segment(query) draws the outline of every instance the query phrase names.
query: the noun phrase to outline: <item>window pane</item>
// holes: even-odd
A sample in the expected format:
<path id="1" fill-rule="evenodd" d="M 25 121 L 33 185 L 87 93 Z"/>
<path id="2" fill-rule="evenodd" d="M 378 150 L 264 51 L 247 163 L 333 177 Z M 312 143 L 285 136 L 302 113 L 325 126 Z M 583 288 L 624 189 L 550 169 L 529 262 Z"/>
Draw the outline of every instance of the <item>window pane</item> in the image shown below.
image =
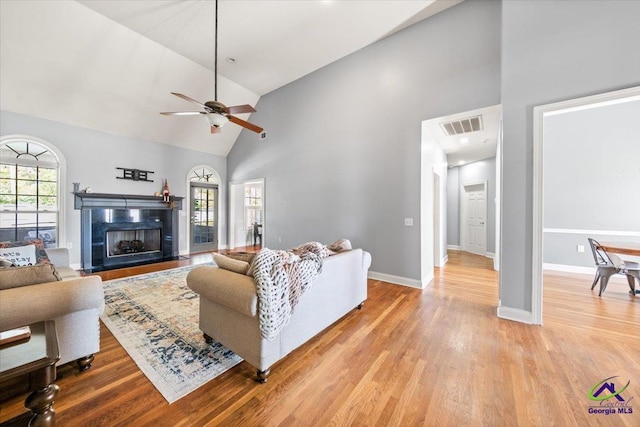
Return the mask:
<path id="1" fill-rule="evenodd" d="M 0 164 L 0 178 L 8 178 L 12 177 L 12 172 L 15 168 L 15 166 L 6 164 Z"/>
<path id="2" fill-rule="evenodd" d="M 37 203 L 37 198 L 34 196 L 18 196 L 18 210 L 25 211 L 35 211 L 37 208 L 36 201 Z"/>
<path id="3" fill-rule="evenodd" d="M 0 241 L 13 241 L 16 239 L 15 234 L 15 213 L 4 212 L 0 212 Z"/>
<path id="4" fill-rule="evenodd" d="M 38 208 L 39 211 L 45 210 L 50 211 L 56 211 L 57 209 L 57 199 L 54 195 L 54 197 L 44 196 L 40 196 L 38 199 L 39 203 Z"/>
<path id="5" fill-rule="evenodd" d="M 37 222 L 37 213 L 24 213 L 18 212 L 16 215 L 16 220 L 17 224 L 16 224 L 18 228 L 31 228 L 35 229 Z"/>
<path id="6" fill-rule="evenodd" d="M 17 170 L 18 170 L 17 174 L 18 174 L 17 178 L 20 179 L 33 180 L 37 180 L 37 169 L 36 167 L 26 166 L 18 166 Z"/>
<path id="7" fill-rule="evenodd" d="M 38 194 L 41 196 L 56 196 L 57 192 L 57 183 L 53 182 L 47 182 L 39 181 L 38 184 Z"/>
<path id="8" fill-rule="evenodd" d="M 36 195 L 37 193 L 37 181 L 18 180 L 17 182 L 18 188 L 17 190 L 19 195 Z"/>
<path id="9" fill-rule="evenodd" d="M 42 181 L 47 181 L 56 182 L 57 180 L 57 172 L 55 169 L 43 168 L 39 168 L 39 180 Z"/>
<path id="10" fill-rule="evenodd" d="M 15 210 L 16 204 L 16 195 L 0 194 L 0 210 Z"/>
<path id="11" fill-rule="evenodd" d="M 38 214 L 38 229 L 45 230 L 50 229 L 55 227 L 57 222 L 57 212 L 48 212 L 42 213 L 42 212 Z"/>

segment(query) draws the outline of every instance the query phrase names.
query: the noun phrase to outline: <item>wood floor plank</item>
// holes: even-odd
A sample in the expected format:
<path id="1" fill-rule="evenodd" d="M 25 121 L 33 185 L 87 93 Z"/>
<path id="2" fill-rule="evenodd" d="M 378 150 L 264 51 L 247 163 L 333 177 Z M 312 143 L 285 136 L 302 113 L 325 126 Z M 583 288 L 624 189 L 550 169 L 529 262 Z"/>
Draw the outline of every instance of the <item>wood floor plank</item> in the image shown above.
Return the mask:
<path id="1" fill-rule="evenodd" d="M 72 364 L 60 367 L 57 382 L 61 389 L 54 406 L 59 426 L 314 426 L 341 425 L 386 426 L 640 426 L 640 297 L 629 296 L 625 278 L 614 278 L 601 298 L 590 288 L 592 276 L 566 273 L 544 272 L 544 326 L 526 325 L 497 318 L 498 280 L 490 259 L 451 250 L 447 265 L 436 270 L 435 279 L 423 290 L 395 285 L 376 280 L 368 280 L 368 299 L 363 310 L 354 310 L 274 366 L 268 383 L 261 385 L 254 381 L 255 370 L 245 361 L 169 406 L 105 326 L 101 324 L 101 350 L 90 370 L 80 374 Z M 634 414 L 595 415 L 587 413 L 589 390 L 598 382 L 613 375 L 631 382 L 625 395 L 633 405 Z M 106 280 L 162 269 L 211 261 L 210 253 L 171 262 L 99 273 Z M 0 403 L 0 423 L 24 413 L 24 394 Z"/>

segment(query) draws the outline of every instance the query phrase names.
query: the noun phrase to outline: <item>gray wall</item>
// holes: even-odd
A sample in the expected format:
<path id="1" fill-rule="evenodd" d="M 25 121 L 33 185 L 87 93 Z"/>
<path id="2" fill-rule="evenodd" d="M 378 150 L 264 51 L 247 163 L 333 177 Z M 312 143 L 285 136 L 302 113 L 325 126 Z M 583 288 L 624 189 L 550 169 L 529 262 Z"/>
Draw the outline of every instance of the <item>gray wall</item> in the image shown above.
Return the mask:
<path id="1" fill-rule="evenodd" d="M 640 83 L 640 1 L 503 1 L 502 6 L 502 97 L 504 130 L 503 149 L 503 172 L 502 253 L 500 279 L 501 306 L 531 311 L 532 250 L 533 124 L 533 106 L 639 85 Z"/>
<path id="2" fill-rule="evenodd" d="M 262 97 L 250 120 L 265 127 L 269 137 L 259 142 L 254 133 L 243 131 L 228 157 L 229 181 L 266 178 L 266 247 L 287 248 L 311 240 L 330 242 L 339 238 L 350 238 L 353 244 L 373 253 L 372 271 L 413 279 L 420 279 L 420 161 L 421 121 L 500 103 L 500 3 L 491 1 L 466 1 Z M 414 227 L 404 227 L 404 217 L 414 218 Z"/>
<path id="3" fill-rule="evenodd" d="M 222 189 L 226 188 L 226 158 L 195 151 L 180 149 L 176 147 L 69 125 L 6 111 L 0 111 L 0 136 L 20 134 L 39 138 L 50 143 L 62 152 L 67 164 L 66 177 L 66 241 L 59 242 L 60 247 L 72 242 L 73 247 L 70 253 L 71 263 L 80 264 L 80 211 L 73 209 L 72 182 L 79 182 L 82 188 L 90 186 L 94 193 L 105 193 L 150 195 L 162 189 L 162 181 L 167 178 L 172 195 L 187 197 L 186 180 L 188 172 L 197 165 L 210 165 L 220 174 L 222 181 Z M 150 176 L 154 183 L 117 179 L 123 173 L 115 167 L 133 168 L 154 171 Z M 187 215 L 180 217 L 180 251 L 186 250 L 188 246 L 186 239 Z M 226 232 L 219 240 L 221 244 L 226 244 Z M 222 198 L 220 209 L 225 213 L 226 207 Z M 188 213 L 188 208 L 183 206 L 183 212 Z"/>
<path id="4" fill-rule="evenodd" d="M 486 230 L 487 234 L 486 247 L 487 252 L 495 253 L 495 222 L 496 206 L 495 202 L 496 192 L 496 159 L 494 157 L 463 165 L 464 166 L 454 167 L 449 169 L 447 185 L 447 197 L 457 199 L 455 200 L 447 200 L 447 205 L 448 209 L 447 216 L 447 227 L 452 233 L 451 237 L 447 236 L 447 244 L 460 246 L 460 208 L 461 186 L 480 183 L 487 182 L 487 192 L 486 199 L 487 207 Z M 454 182 L 449 181 L 451 176 Z"/>
<path id="5" fill-rule="evenodd" d="M 544 262 L 565 266 L 594 266 L 594 259 L 587 245 L 588 236 L 600 241 L 639 240 L 640 230 L 640 100 L 604 106 L 548 116 L 544 120 Z M 577 251 L 577 245 L 587 246 L 582 254 Z"/>

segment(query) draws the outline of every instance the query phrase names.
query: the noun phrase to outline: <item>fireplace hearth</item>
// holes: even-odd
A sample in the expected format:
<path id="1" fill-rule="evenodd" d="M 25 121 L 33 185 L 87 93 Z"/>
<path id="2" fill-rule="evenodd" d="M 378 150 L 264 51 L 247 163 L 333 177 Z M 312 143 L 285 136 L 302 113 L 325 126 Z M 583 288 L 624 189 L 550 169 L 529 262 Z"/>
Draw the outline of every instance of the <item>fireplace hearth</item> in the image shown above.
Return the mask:
<path id="1" fill-rule="evenodd" d="M 81 234 L 82 269 L 91 272 L 162 261 L 177 259 L 179 250 L 178 243 L 179 216 L 177 211 L 181 209 L 181 202 L 183 198 L 172 196 L 167 204 L 161 197 L 87 193 L 75 193 L 75 208 L 81 210 L 82 223 Z"/>

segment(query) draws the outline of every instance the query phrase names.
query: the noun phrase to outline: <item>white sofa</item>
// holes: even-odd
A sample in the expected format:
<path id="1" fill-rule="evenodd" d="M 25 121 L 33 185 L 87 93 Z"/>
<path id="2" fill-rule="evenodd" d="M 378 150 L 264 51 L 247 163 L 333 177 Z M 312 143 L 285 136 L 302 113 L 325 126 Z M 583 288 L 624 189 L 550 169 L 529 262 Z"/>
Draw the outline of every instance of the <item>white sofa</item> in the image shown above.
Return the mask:
<path id="1" fill-rule="evenodd" d="M 35 274 L 32 267 L 16 267 L 4 269 L 0 272 L 0 331 L 8 330 L 46 320 L 54 320 L 56 329 L 60 357 L 57 366 L 76 360 L 81 371 L 91 367 L 94 356 L 99 350 L 100 341 L 99 316 L 104 308 L 104 294 L 100 276 L 82 276 L 70 267 L 67 248 L 45 249 L 61 280 L 55 277 L 50 281 L 38 280 L 38 284 L 28 284 L 30 278 L 37 276 L 42 277 L 41 273 Z"/>
<path id="2" fill-rule="evenodd" d="M 324 258 L 322 272 L 300 299 L 288 323 L 272 342 L 261 337 L 258 314 L 258 300 L 255 284 L 252 277 L 216 267 L 201 266 L 194 269 L 187 275 L 187 285 L 200 296 L 199 325 L 207 340 L 214 339 L 238 354 L 257 369 L 258 381 L 262 383 L 266 382 L 272 365 L 339 319 L 356 307 L 360 308 L 367 297 L 367 273 L 372 260 L 369 253 L 360 249 L 353 249 Z"/>

